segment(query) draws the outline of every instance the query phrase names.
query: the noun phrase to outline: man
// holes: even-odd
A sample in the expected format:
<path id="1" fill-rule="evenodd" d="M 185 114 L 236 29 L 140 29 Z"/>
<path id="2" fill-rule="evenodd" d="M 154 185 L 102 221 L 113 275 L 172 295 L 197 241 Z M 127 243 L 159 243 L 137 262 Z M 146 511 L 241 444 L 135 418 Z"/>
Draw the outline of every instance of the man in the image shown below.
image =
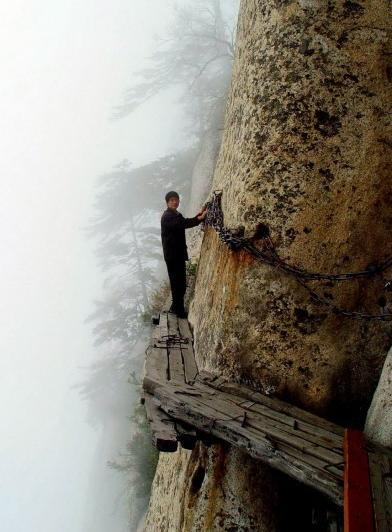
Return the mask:
<path id="1" fill-rule="evenodd" d="M 205 218 L 207 214 L 207 210 L 205 209 L 193 218 L 185 218 L 177 210 L 180 202 L 178 193 L 174 191 L 169 191 L 165 197 L 167 208 L 162 215 L 161 222 L 161 234 L 164 257 L 166 263 L 169 276 L 172 296 L 172 304 L 170 311 L 175 313 L 179 318 L 186 318 L 187 314 L 184 307 L 184 297 L 186 289 L 186 278 L 185 261 L 189 260 L 187 250 L 185 235 L 185 229 L 191 228 L 200 224 Z"/>

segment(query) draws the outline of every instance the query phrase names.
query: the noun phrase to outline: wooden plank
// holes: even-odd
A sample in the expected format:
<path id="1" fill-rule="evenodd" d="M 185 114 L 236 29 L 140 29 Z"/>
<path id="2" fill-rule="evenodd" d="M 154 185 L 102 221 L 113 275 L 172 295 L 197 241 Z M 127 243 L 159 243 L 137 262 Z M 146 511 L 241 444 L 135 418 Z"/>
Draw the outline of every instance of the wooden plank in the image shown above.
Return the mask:
<path id="1" fill-rule="evenodd" d="M 159 451 L 170 452 L 176 451 L 178 446 L 177 438 L 177 434 L 174 421 L 164 412 L 160 410 L 158 406 L 154 401 L 152 396 L 146 393 L 145 400 L 145 405 L 148 422 L 149 420 L 153 443 Z"/>
<path id="2" fill-rule="evenodd" d="M 340 479 L 337 480 L 331 473 L 324 471 L 318 471 L 297 459 L 300 452 L 294 453 L 297 455 L 292 457 L 280 452 L 277 446 L 268 437 L 268 435 L 264 435 L 250 427 L 243 428 L 238 420 L 233 420 L 221 413 L 216 420 L 217 412 L 210 408 L 209 430 L 216 436 L 226 440 L 233 444 L 244 448 L 248 453 L 257 458 L 262 459 L 271 465 L 289 474 L 294 470 L 295 474 L 290 475 L 310 485 L 314 484 L 311 479 L 316 479 L 316 487 L 328 495 L 336 501 L 341 503 L 342 493 L 342 483 Z M 207 407 L 196 398 L 195 412 L 189 406 L 190 400 L 183 404 L 188 415 L 194 413 L 196 417 L 205 415 Z M 231 438 L 227 436 L 226 431 L 234 425 L 235 429 L 235 435 Z M 258 452 L 254 452 L 253 446 L 257 446 Z M 242 437 L 237 436 L 239 431 Z M 206 426 L 200 427 L 205 430 Z M 260 443 L 261 445 L 261 455 L 260 452 Z M 210 422 L 215 419 L 214 423 Z"/>
<path id="3" fill-rule="evenodd" d="M 382 532 L 386 531 L 388 532 L 386 510 L 384 506 L 383 480 L 382 475 L 382 470 L 380 466 L 380 462 L 375 454 L 371 453 L 368 453 L 369 466 L 371 486 L 372 496 L 372 502 L 374 515 L 375 527 L 378 532 L 381 530 Z"/>
<path id="4" fill-rule="evenodd" d="M 325 461 L 315 457 L 297 448 L 295 448 L 283 442 L 276 442 L 276 448 L 281 451 L 290 459 L 293 457 L 301 460 L 302 462 L 307 464 L 320 472 L 327 477 L 330 476 L 334 483 L 335 483 L 341 487 L 341 495 L 343 498 L 343 464 L 334 466 L 325 463 Z"/>
<path id="5" fill-rule="evenodd" d="M 308 464 L 303 462 L 297 456 L 289 456 L 278 449 L 264 433 L 247 426 L 242 428 L 240 420 L 235 420 L 200 401 L 200 397 L 191 396 L 181 397 L 179 393 L 175 393 L 165 388 L 158 388 L 156 394 L 162 409 L 166 411 L 171 417 L 187 423 L 204 432 L 208 432 L 218 438 L 243 449 L 252 456 L 262 460 L 273 467 L 319 490 L 338 504 L 342 504 L 342 495 L 341 482 L 335 479 L 330 473 L 316 469 Z"/>
<path id="6" fill-rule="evenodd" d="M 194 382 L 198 373 L 198 369 L 196 364 L 193 346 L 193 337 L 189 325 L 188 321 L 185 319 L 178 319 L 178 323 L 179 333 L 182 338 L 188 338 L 188 346 L 181 346 L 182 355 L 184 364 L 185 380 L 189 383 Z"/>
<path id="7" fill-rule="evenodd" d="M 364 447 L 364 442 L 362 432 L 352 429 L 346 429 L 344 439 L 344 457 L 345 461 L 344 478 L 344 532 L 374 532 L 372 501 L 369 472 L 369 465 L 367 453 Z"/>
<path id="8" fill-rule="evenodd" d="M 289 459 L 294 456 L 300 457 L 302 461 L 310 466 L 320 470 L 324 475 L 333 477 L 334 481 L 341 484 L 343 490 L 343 455 L 342 449 L 338 455 L 334 454 L 332 460 L 330 455 L 326 461 L 325 457 L 318 458 L 309 453 L 305 452 L 306 446 L 293 446 L 291 437 L 278 439 L 274 438 L 266 426 L 257 425 L 256 431 L 252 423 L 248 423 L 249 419 L 246 419 L 246 427 L 252 430 L 256 434 L 261 432 L 265 438 L 275 446 L 275 448 L 283 451 L 287 454 Z M 202 399 L 210 395 L 208 403 L 212 405 L 212 412 L 215 412 L 215 417 L 221 415 L 213 408 L 220 405 L 220 397 L 226 394 L 197 383 L 196 385 L 187 387 L 187 390 L 183 392 L 182 387 L 177 386 L 173 389 L 177 395 L 185 401 L 184 395 L 190 394 L 197 398 L 206 406 L 207 401 Z M 230 409 L 230 418 L 237 417 L 242 424 L 245 410 L 236 410 Z"/>
<path id="9" fill-rule="evenodd" d="M 188 388 L 187 394 L 189 394 L 189 389 L 193 390 L 193 395 L 198 398 L 201 403 L 211 406 L 213 409 L 217 408 L 215 416 L 219 415 L 223 413 L 228 415 L 232 418 L 237 418 L 242 424 L 246 412 L 246 422 L 244 426 L 254 429 L 262 433 L 278 449 L 283 451 L 290 456 L 301 456 L 301 460 L 309 465 L 318 469 L 328 476 L 333 477 L 336 482 L 340 483 L 343 490 L 343 448 L 334 450 L 333 453 L 324 453 L 323 449 L 316 446 L 312 446 L 315 451 L 309 453 L 309 446 L 306 441 L 298 440 L 297 433 L 294 431 L 295 437 L 293 438 L 292 434 L 284 431 L 277 437 L 273 425 L 271 431 L 271 425 L 264 419 L 256 425 L 248 415 L 247 411 L 235 406 L 228 409 L 226 404 L 222 403 L 221 399 L 227 396 L 227 394 L 214 390 L 207 386 L 198 383 Z M 181 398 L 181 387 L 178 387 L 177 393 Z M 246 402 L 248 405 L 253 403 Z M 286 429 L 285 424 L 282 428 Z"/>
<path id="10" fill-rule="evenodd" d="M 184 369 L 181 348 L 178 340 L 173 342 L 173 346 L 170 346 L 171 342 L 169 339 L 168 349 L 169 371 L 169 379 L 172 381 L 177 381 L 181 383 L 185 381 Z M 175 337 L 179 338 L 178 320 L 176 315 L 170 313 L 167 315 L 168 325 L 168 333 L 171 337 L 175 336 Z"/>
<path id="11" fill-rule="evenodd" d="M 332 450 L 336 449 L 343 450 L 343 438 L 325 429 L 293 417 L 292 416 L 275 410 L 274 408 L 263 405 L 238 397 L 231 394 L 226 394 L 229 400 L 233 401 L 236 404 L 252 411 L 258 412 L 270 419 L 293 428 L 296 432 L 297 430 L 305 440 L 307 438 L 306 433 L 320 439 L 319 440 L 319 444 Z"/>
<path id="12" fill-rule="evenodd" d="M 278 412 L 287 414 L 296 419 L 301 420 L 310 424 L 324 429 L 330 432 L 334 433 L 343 438 L 344 432 L 343 428 L 318 416 L 312 414 L 290 404 L 276 398 L 272 398 L 237 383 L 217 381 L 216 376 L 206 372 L 200 372 L 197 380 L 218 389 L 261 404 L 271 408 Z"/>
<path id="13" fill-rule="evenodd" d="M 279 426 L 268 418 L 265 417 L 256 412 L 246 410 L 226 400 L 225 394 L 221 393 L 214 397 L 203 394 L 199 401 L 214 408 L 219 412 L 232 417 L 236 417 L 242 420 L 246 413 L 246 425 L 263 432 L 271 439 L 275 442 L 280 441 L 325 461 L 326 465 L 330 464 L 335 465 L 343 462 L 343 449 L 333 451 L 319 445 L 317 439 L 310 437 L 314 442 L 302 439 L 296 430 L 286 425 L 280 424 Z M 200 386 L 201 391 L 205 391 L 205 387 Z M 199 385 L 195 385 L 196 390 Z"/>
<path id="14" fill-rule="evenodd" d="M 169 333 L 168 328 L 168 315 L 170 315 L 166 312 L 161 312 L 160 315 L 160 321 L 159 325 L 160 337 L 161 340 L 166 340 L 167 337 Z"/>
<path id="15" fill-rule="evenodd" d="M 145 374 L 143 380 L 143 388 L 148 392 L 153 393 L 156 386 L 161 386 L 167 382 L 168 376 L 168 366 L 167 349 L 160 349 L 155 346 L 160 337 L 161 331 L 159 324 L 153 328 L 151 336 L 151 342 L 146 354 L 146 359 L 144 367 Z"/>
<path id="16" fill-rule="evenodd" d="M 318 445 L 332 452 L 337 453 L 339 457 L 337 461 L 343 463 L 343 439 L 339 437 L 335 434 L 311 425 L 304 422 L 295 420 L 290 416 L 275 411 L 271 408 L 250 401 L 246 401 L 233 395 L 221 392 L 224 399 L 237 405 L 249 413 L 256 413 L 262 416 L 265 422 L 285 433 L 298 437 L 305 441 Z"/>
<path id="17" fill-rule="evenodd" d="M 368 454 L 373 505 L 375 528 L 377 532 L 390 532 L 392 529 L 392 461 L 391 457 L 385 454 L 368 452 Z"/>
<path id="18" fill-rule="evenodd" d="M 151 337 L 150 345 L 146 355 L 145 368 L 145 372 L 143 380 L 143 388 L 148 392 L 153 394 L 156 387 L 166 384 L 169 373 L 167 348 L 164 346 L 156 347 L 162 335 L 162 329 L 164 333 L 167 331 L 167 319 L 166 314 L 161 316 L 159 325 L 153 327 Z"/>
<path id="19" fill-rule="evenodd" d="M 143 386 L 148 392 L 153 393 L 156 387 L 163 384 L 170 378 L 169 355 L 167 347 L 167 340 L 169 332 L 168 325 L 168 314 L 163 311 L 160 315 L 160 323 L 153 328 L 151 339 L 151 345 L 146 357 L 145 372 L 145 376 L 143 382 Z"/>
<path id="20" fill-rule="evenodd" d="M 168 359 L 169 361 L 169 378 L 170 382 L 174 381 L 180 383 L 185 383 L 184 368 L 182 359 L 181 348 L 174 348 L 172 347 L 168 349 L 169 355 Z"/>
<path id="21" fill-rule="evenodd" d="M 145 374 L 143 380 L 143 389 L 150 393 L 154 393 L 155 387 L 165 385 L 168 379 L 168 359 L 167 350 L 153 347 L 157 338 L 159 338 L 160 333 L 159 326 L 156 326 L 153 331 L 151 345 L 147 351 L 145 365 Z"/>
<path id="22" fill-rule="evenodd" d="M 167 315 L 168 325 L 168 331 L 169 335 L 174 335 L 179 336 L 178 319 L 176 315 L 172 313 L 168 313 Z"/>

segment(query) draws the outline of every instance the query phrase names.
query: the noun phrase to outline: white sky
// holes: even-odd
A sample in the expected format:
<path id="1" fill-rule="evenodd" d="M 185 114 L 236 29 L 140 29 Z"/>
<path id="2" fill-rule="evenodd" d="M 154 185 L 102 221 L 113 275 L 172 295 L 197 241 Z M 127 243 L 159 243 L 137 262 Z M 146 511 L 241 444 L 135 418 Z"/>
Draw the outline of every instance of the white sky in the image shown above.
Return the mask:
<path id="1" fill-rule="evenodd" d="M 0 411 L 1 427 L 0 450 L 0 520 L 2 532 L 99 532 L 85 529 L 86 508 L 94 510 L 94 501 L 89 500 L 88 482 L 100 436 L 85 423 L 85 406 L 71 386 L 86 376 L 79 368 L 88 364 L 94 356 L 89 329 L 83 322 L 100 290 L 101 278 L 80 228 L 86 224 L 93 199 L 93 183 L 97 176 L 125 158 L 139 164 L 169 152 L 179 142 L 181 131 L 174 136 L 174 125 L 179 118 L 172 106 L 155 102 L 122 121 L 110 121 L 112 108 L 121 102 L 124 91 L 130 83 L 132 74 L 154 47 L 153 35 L 160 32 L 167 22 L 172 2 L 168 0 L 15 0 L 0 3 L 0 114 L 1 118 L 0 145 L 0 236 L 2 244 L 0 318 Z"/>

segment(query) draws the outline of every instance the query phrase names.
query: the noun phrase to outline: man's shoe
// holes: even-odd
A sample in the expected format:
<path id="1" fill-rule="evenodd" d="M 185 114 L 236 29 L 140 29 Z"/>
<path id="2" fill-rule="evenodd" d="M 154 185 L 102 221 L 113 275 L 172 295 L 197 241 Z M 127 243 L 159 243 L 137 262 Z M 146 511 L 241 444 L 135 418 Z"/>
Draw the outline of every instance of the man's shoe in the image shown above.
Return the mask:
<path id="1" fill-rule="evenodd" d="M 177 312 L 177 317 L 181 319 L 187 319 L 188 317 L 188 313 L 184 310 L 180 312 Z"/>

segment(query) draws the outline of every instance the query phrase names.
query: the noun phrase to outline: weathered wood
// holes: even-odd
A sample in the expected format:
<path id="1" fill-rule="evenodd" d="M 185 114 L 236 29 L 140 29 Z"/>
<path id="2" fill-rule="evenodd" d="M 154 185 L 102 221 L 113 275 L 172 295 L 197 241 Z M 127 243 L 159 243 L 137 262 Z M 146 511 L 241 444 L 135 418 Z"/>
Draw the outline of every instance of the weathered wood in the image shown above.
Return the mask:
<path id="1" fill-rule="evenodd" d="M 188 321 L 185 319 L 178 319 L 178 325 L 180 336 L 183 338 L 188 338 L 188 346 L 181 346 L 182 355 L 184 364 L 185 380 L 189 383 L 193 382 L 196 378 L 198 371 L 193 348 L 193 340 Z"/>
<path id="2" fill-rule="evenodd" d="M 268 438 L 276 442 L 281 442 L 286 443 L 311 455 L 323 460 L 328 464 L 335 465 L 343 462 L 343 449 L 335 450 L 328 449 L 319 445 L 319 439 L 311 436 L 307 434 L 308 439 L 303 439 L 294 428 L 281 424 L 277 427 L 277 423 L 262 415 L 256 412 L 244 409 L 227 400 L 226 394 L 222 393 L 216 397 L 212 397 L 205 392 L 199 399 L 202 403 L 212 407 L 220 413 L 243 420 L 246 412 L 246 422 L 245 426 L 249 426 L 268 435 Z M 206 387 L 200 385 L 200 390 L 207 392 Z M 199 385 L 195 385 L 196 390 Z"/>
<path id="3" fill-rule="evenodd" d="M 245 386 L 230 382 L 221 378 L 218 378 L 210 373 L 206 372 L 199 372 L 197 379 L 218 390 L 224 391 L 269 407 L 278 412 L 284 413 L 289 415 L 295 419 L 310 423 L 312 425 L 317 426 L 335 434 L 343 438 L 344 432 L 343 428 L 333 423 L 276 398 L 268 397 Z"/>
<path id="4" fill-rule="evenodd" d="M 169 357 L 168 355 L 169 365 L 169 380 L 174 381 L 180 383 L 185 383 L 184 368 L 182 359 L 181 348 L 175 348 L 171 347 L 168 349 Z"/>
<path id="5" fill-rule="evenodd" d="M 351 429 L 346 429 L 344 439 L 344 457 L 345 461 L 344 478 L 344 528 L 345 532 L 374 532 L 372 500 L 370 482 L 368 457 L 364 445 L 362 432 Z"/>
<path id="6" fill-rule="evenodd" d="M 146 352 L 145 371 L 143 381 L 143 389 L 149 393 L 153 394 L 156 387 L 164 385 L 168 379 L 168 354 L 166 348 L 161 349 L 156 347 L 157 341 L 161 338 L 162 330 L 162 324 L 153 327 L 150 345 Z"/>
<path id="7" fill-rule="evenodd" d="M 178 336 L 179 334 L 178 324 L 178 320 L 177 316 L 173 313 L 169 313 L 167 314 L 168 324 L 168 331 L 170 335 L 174 335 Z"/>
<path id="8" fill-rule="evenodd" d="M 342 504 L 342 488 L 340 479 L 335 479 L 331 472 L 318 470 L 294 456 L 290 456 L 278 449 L 274 442 L 269 439 L 267 435 L 251 427 L 242 427 L 240 419 L 234 419 L 229 415 L 217 412 L 216 409 L 201 402 L 201 398 L 187 395 L 185 398 L 164 388 L 160 388 L 155 391 L 161 406 L 171 417 L 190 424 L 201 431 L 208 432 L 217 437 L 245 450 L 252 456 L 259 459 L 328 495 L 337 504 Z"/>
<path id="9" fill-rule="evenodd" d="M 160 314 L 159 325 L 154 327 L 151 344 L 147 355 L 143 385 L 145 392 L 145 403 L 155 445 L 160 451 L 176 451 L 179 440 L 184 449 L 192 449 L 198 439 L 209 445 L 213 442 L 222 440 L 243 449 L 252 456 L 322 492 L 340 506 L 343 502 L 343 429 L 337 425 L 282 401 L 205 372 L 198 373 L 193 350 L 192 335 L 187 320 L 181 320 L 166 310 Z M 344 458 L 346 462 L 344 491 L 345 503 L 345 532 L 372 531 L 369 516 L 373 514 L 360 499 L 366 491 L 366 473 L 364 473 L 363 457 L 368 451 L 376 532 L 386 532 L 392 530 L 392 451 L 383 452 L 371 443 L 359 443 L 360 436 L 355 431 L 347 437 Z M 367 473 L 368 488 L 370 493 L 369 473 Z M 350 452 L 350 441 L 354 443 Z M 353 465 L 356 460 L 359 467 Z"/>
<path id="10" fill-rule="evenodd" d="M 159 331 L 159 338 L 160 340 L 165 339 L 167 338 L 169 333 L 168 328 L 168 319 L 169 313 L 165 312 L 161 312 L 160 316 Z"/>
<path id="11" fill-rule="evenodd" d="M 324 461 L 309 454 L 308 453 L 283 442 L 276 442 L 276 448 L 284 453 L 289 459 L 294 458 L 300 459 L 304 463 L 317 470 L 323 474 L 332 478 L 334 483 L 341 486 L 341 493 L 343 493 L 343 463 L 334 465 L 328 464 Z"/>
<path id="12" fill-rule="evenodd" d="M 178 340 L 173 342 L 173 345 L 169 345 L 172 343 L 169 339 L 168 348 L 169 372 L 169 379 L 172 381 L 182 382 L 181 383 L 185 382 L 184 368 L 181 349 L 180 345 Z M 171 337 L 175 336 L 179 338 L 178 320 L 176 315 L 170 313 L 167 315 L 168 325 L 168 333 Z"/>
<path id="13" fill-rule="evenodd" d="M 266 429 L 270 427 L 279 431 L 284 436 L 289 438 L 291 443 L 299 440 L 305 445 L 309 444 L 319 446 L 321 450 L 325 449 L 334 454 L 335 458 L 327 460 L 332 464 L 343 464 L 343 443 L 343 439 L 334 434 L 322 429 L 320 434 L 317 428 L 299 421 L 298 422 L 285 414 L 277 413 L 270 408 L 250 401 L 241 400 L 230 394 L 220 392 L 220 398 L 232 403 L 241 408 L 247 413 L 247 417 L 248 423 L 252 418 L 252 414 L 258 414 L 262 429 Z M 203 389 L 207 389 L 206 385 L 197 384 L 197 386 L 204 386 Z M 343 470 L 343 465 L 338 466 Z"/>
<path id="14" fill-rule="evenodd" d="M 178 422 L 177 421 L 175 425 L 176 429 L 178 442 L 179 441 L 184 449 L 191 450 L 196 446 L 197 437 L 196 430 L 192 427 L 188 425 Z"/>
<path id="15" fill-rule="evenodd" d="M 376 532 L 391 532 L 392 528 L 392 460 L 390 456 L 386 454 L 368 452 L 370 476 L 374 516 L 375 526 Z"/>
<path id="16" fill-rule="evenodd" d="M 153 443 L 159 451 L 170 452 L 176 451 L 178 446 L 177 438 L 177 434 L 174 422 L 165 412 L 161 411 L 151 395 L 146 394 L 145 401 L 145 405 L 147 417 L 150 423 L 150 428 L 151 430 Z"/>
<path id="17" fill-rule="evenodd" d="M 154 349 L 150 349 L 147 354 L 145 375 L 143 379 L 143 386 L 144 390 L 150 393 L 154 393 L 155 388 L 161 386 L 165 385 L 167 381 L 167 354 L 161 350 Z"/>
<path id="18" fill-rule="evenodd" d="M 328 448 L 342 450 L 343 446 L 343 438 L 332 432 L 320 427 L 278 411 L 272 408 L 253 401 L 245 400 L 243 398 L 230 394 L 226 394 L 229 400 L 233 401 L 236 404 L 252 411 L 258 412 L 270 419 L 281 424 L 291 427 L 301 435 L 305 439 L 307 439 L 306 433 L 319 439 L 319 444 Z"/>

